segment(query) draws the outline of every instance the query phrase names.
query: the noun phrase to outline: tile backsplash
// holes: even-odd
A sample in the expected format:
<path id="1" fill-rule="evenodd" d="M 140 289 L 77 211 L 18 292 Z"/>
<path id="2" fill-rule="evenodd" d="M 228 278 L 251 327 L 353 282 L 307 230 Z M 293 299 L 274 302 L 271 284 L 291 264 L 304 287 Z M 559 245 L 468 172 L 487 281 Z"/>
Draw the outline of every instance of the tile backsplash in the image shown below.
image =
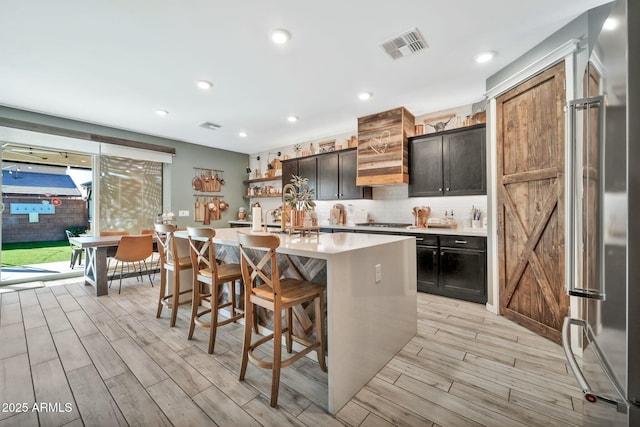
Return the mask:
<path id="1" fill-rule="evenodd" d="M 408 197 L 408 185 L 392 185 L 394 186 L 373 187 L 373 200 L 350 200 L 316 201 L 316 210 L 320 225 L 329 225 L 329 213 L 332 206 L 338 203 L 343 204 L 348 214 L 361 209 L 366 210 L 370 221 L 381 222 L 414 223 L 412 212 L 413 206 L 428 206 L 432 209 L 430 217 L 437 217 L 444 218 L 444 212 L 453 210 L 455 220 L 459 224 L 459 228 L 463 228 L 464 217 L 470 216 L 471 207 L 479 208 L 483 214 L 481 219 L 485 217 L 487 204 L 487 196 L 423 197 Z M 277 208 L 280 204 L 280 199 L 254 199 L 259 200 L 264 209 Z M 347 224 L 352 224 L 354 215 L 347 215 Z"/>

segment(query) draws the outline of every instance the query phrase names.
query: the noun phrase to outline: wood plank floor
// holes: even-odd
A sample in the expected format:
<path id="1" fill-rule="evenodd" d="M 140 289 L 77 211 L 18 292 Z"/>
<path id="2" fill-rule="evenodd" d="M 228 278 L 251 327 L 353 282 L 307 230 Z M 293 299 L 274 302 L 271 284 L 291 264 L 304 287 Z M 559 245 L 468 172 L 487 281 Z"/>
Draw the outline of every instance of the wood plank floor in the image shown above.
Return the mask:
<path id="1" fill-rule="evenodd" d="M 243 326 L 234 324 L 219 328 L 214 355 L 206 354 L 208 331 L 197 328 L 192 342 L 187 340 L 189 307 L 181 306 L 176 328 L 169 328 L 166 309 L 161 319 L 154 318 L 158 288 L 136 282 L 134 278 L 124 281 L 121 296 L 115 292 L 99 298 L 92 296 L 94 289 L 75 279 L 46 283 L 47 287 L 0 294 L 0 402 L 4 405 L 26 403 L 27 412 L 17 412 L 15 407 L 0 407 L 0 426 L 137 425 L 331 426 L 419 426 L 558 426 L 592 425 L 579 412 L 582 398 L 559 346 L 503 318 L 485 311 L 484 306 L 426 294 L 418 294 L 418 333 L 335 417 L 327 414 L 327 377 L 315 363 L 306 358 L 283 370 L 278 409 L 269 408 L 270 372 L 249 365 L 245 382 L 237 381 Z M 50 405 L 35 412 L 34 403 Z"/>

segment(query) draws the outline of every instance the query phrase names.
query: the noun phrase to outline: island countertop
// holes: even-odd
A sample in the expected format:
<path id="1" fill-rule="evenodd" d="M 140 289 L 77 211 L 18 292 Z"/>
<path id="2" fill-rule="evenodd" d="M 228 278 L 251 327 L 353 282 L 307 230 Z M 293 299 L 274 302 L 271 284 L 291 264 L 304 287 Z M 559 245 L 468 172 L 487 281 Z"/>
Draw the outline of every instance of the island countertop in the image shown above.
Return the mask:
<path id="1" fill-rule="evenodd" d="M 217 228 L 213 243 L 234 246 L 238 245 L 237 233 L 254 234 L 272 234 L 280 237 L 280 245 L 278 252 L 285 254 L 325 259 L 337 255 L 398 241 L 416 239 L 412 236 L 389 235 L 343 232 L 311 234 L 303 237 L 299 234 L 291 234 L 280 232 L 253 232 L 245 228 Z M 176 231 L 176 237 L 187 238 L 187 231 Z"/>

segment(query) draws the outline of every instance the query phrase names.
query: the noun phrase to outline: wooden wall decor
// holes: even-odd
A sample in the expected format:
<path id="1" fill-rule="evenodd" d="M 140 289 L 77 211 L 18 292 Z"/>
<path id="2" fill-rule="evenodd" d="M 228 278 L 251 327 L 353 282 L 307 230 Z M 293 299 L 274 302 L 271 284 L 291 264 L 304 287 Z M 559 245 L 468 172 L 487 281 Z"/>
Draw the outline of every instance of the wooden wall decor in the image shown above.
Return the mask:
<path id="1" fill-rule="evenodd" d="M 408 166 L 408 137 L 413 136 L 416 117 L 403 107 L 395 109 L 359 118 L 358 121 L 357 178 L 356 182 L 358 186 L 394 184 L 409 183 Z"/>

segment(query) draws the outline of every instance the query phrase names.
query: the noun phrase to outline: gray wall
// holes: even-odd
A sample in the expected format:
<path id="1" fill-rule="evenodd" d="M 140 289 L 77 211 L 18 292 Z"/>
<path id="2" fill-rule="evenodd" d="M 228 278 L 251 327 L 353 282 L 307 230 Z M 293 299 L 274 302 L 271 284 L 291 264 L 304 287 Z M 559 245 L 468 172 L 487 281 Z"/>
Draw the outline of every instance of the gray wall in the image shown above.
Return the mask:
<path id="1" fill-rule="evenodd" d="M 226 183 L 219 194 L 231 207 L 222 213 L 222 220 L 210 222 L 212 227 L 228 227 L 228 221 L 237 218 L 237 211 L 240 206 L 248 207 L 248 202 L 241 197 L 245 194 L 245 186 L 242 182 L 246 177 L 245 169 L 248 162 L 248 155 L 240 153 L 197 145 L 175 140 L 157 137 L 149 135 L 46 115 L 0 106 L 0 117 L 24 121 L 67 129 L 126 139 L 175 148 L 176 154 L 170 167 L 164 169 L 168 176 L 169 187 L 164 190 L 170 201 L 169 205 L 165 206 L 165 211 L 171 211 L 178 215 L 179 210 L 189 210 L 189 217 L 178 217 L 177 227 L 184 227 L 188 225 L 203 225 L 193 221 L 193 212 L 195 200 L 194 191 L 191 186 L 191 182 L 194 176 L 194 167 L 200 167 L 224 170 L 224 178 Z"/>

